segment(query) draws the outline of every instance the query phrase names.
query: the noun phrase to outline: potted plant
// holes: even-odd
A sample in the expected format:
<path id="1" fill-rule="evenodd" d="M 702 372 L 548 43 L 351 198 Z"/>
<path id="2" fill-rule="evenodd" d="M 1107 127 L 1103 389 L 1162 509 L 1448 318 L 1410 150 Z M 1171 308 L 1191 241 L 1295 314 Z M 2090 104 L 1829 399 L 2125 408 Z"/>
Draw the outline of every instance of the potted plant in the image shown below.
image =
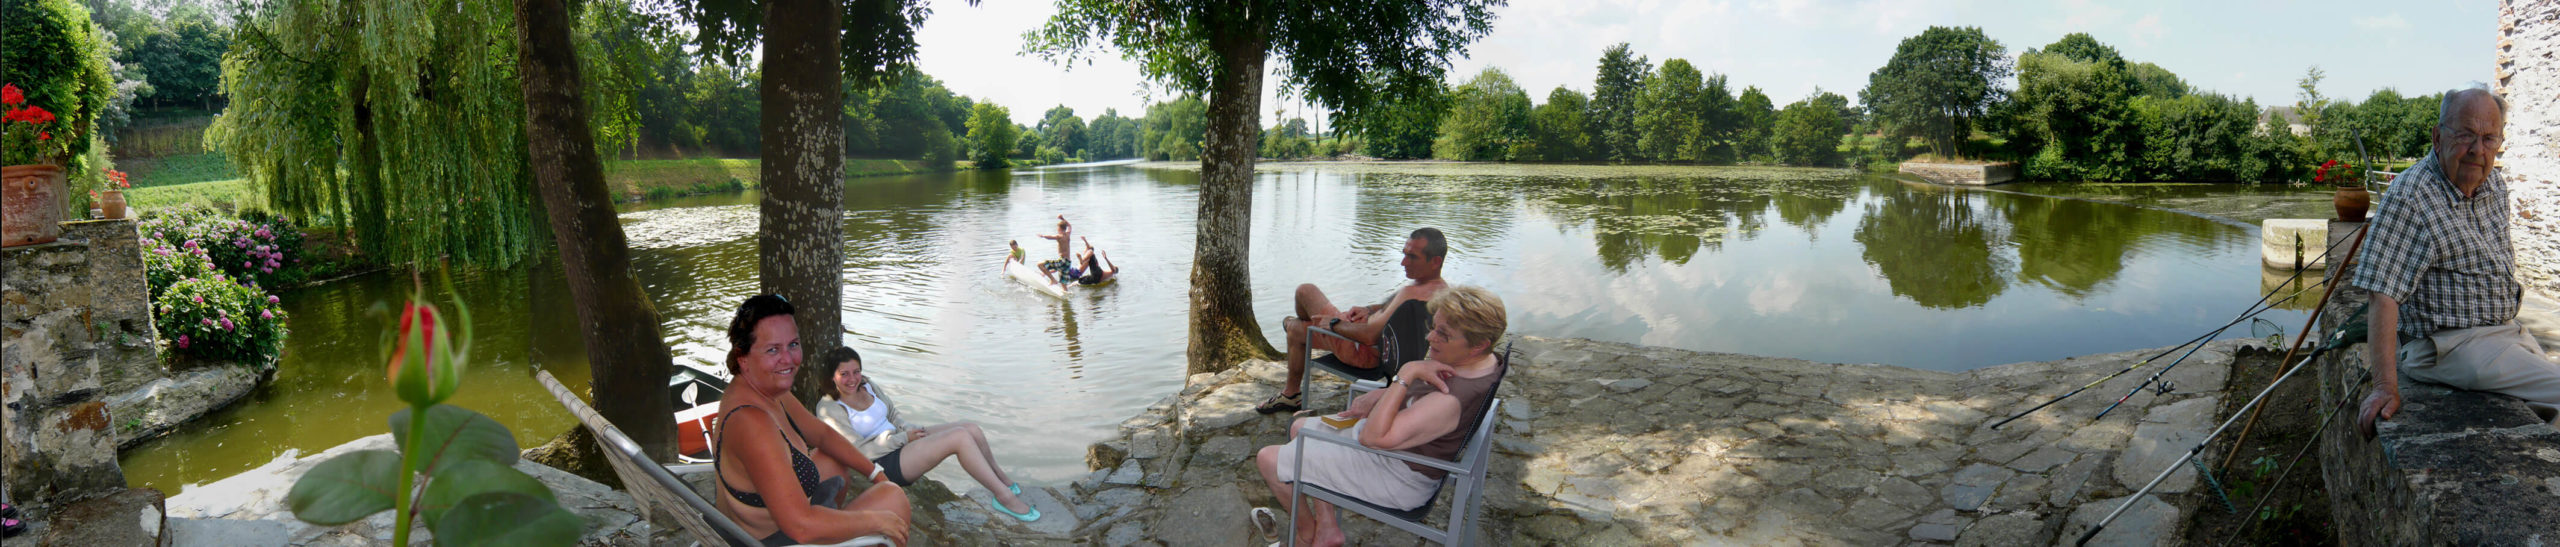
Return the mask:
<path id="1" fill-rule="evenodd" d="M 91 191 L 91 201 L 98 206 L 100 219 L 112 220 L 128 218 L 128 209 L 124 191 L 130 188 L 127 174 L 117 170 L 109 170 L 105 173 L 108 179 L 105 191 Z"/>
<path id="2" fill-rule="evenodd" d="M 2336 191 L 2333 201 L 2338 220 L 2346 222 L 2363 222 L 2371 204 L 2371 195 L 2362 183 L 2359 170 L 2353 165 L 2330 159 L 2315 170 L 2315 182 L 2334 183 Z"/>
<path id="3" fill-rule="evenodd" d="M 0 114 L 0 208 L 4 208 L 5 221 L 0 221 L 0 248 L 51 242 L 59 237 L 65 176 L 62 167 L 52 164 L 68 155 L 67 139 L 55 139 L 51 132 L 58 128 L 54 114 L 38 106 L 26 104 L 24 93 L 12 84 L 0 84 L 0 106 L 7 110 Z"/>

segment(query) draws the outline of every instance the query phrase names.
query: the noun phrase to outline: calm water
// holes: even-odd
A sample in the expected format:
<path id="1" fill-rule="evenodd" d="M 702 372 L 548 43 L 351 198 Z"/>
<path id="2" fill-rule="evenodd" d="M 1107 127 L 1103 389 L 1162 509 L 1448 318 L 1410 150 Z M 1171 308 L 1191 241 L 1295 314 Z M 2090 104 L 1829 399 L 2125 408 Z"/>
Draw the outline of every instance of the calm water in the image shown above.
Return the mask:
<path id="1" fill-rule="evenodd" d="M 1295 284 L 1313 282 L 1351 303 L 1381 298 L 1401 282 L 1395 260 L 1405 233 L 1434 225 L 1451 236 L 1448 279 L 1490 287 L 1507 300 L 1513 332 L 1808 359 L 1950 370 L 2175 344 L 2224 322 L 2284 278 L 2259 272 L 2254 222 L 2117 203 L 2136 200 L 2076 186 L 1967 192 L 1828 170 L 1411 164 L 1266 164 L 1254 190 L 1252 285 L 1271 340 Z M 970 420 L 986 425 L 1002 462 L 1027 481 L 1059 482 L 1083 475 L 1082 448 L 1180 384 L 1197 173 L 1183 168 L 1111 167 L 857 179 L 847 185 L 844 324 L 876 377 L 919 422 Z M 292 448 L 307 453 L 384 431 L 385 416 L 399 407 L 377 362 L 383 317 L 367 310 L 408 294 L 409 276 L 382 273 L 284 294 L 294 328 L 278 379 L 249 400 L 124 456 L 129 481 L 170 491 L 251 469 Z M 678 362 L 716 367 L 727 312 L 756 289 L 753 194 L 665 202 L 625 214 L 639 276 L 662 314 Z M 456 284 L 474 306 L 482 345 L 457 404 L 489 413 L 530 443 L 546 439 L 574 423 L 529 377 L 539 367 L 579 386 L 588 375 L 556 261 L 501 271 L 457 274 Z M 1054 246 L 1036 238 L 1062 212 L 1125 270 L 1120 283 L 1056 301 L 1013 284 L 997 271 L 1009 238 L 1039 253 Z M 2327 197 L 2283 190 L 2229 189 L 2274 210 L 2300 209 Z M 2213 202 L 2215 189 L 2159 191 Z M 2298 326 L 2302 312 L 2282 309 L 2268 318 Z M 968 489 L 956 465 L 934 474 Z"/>

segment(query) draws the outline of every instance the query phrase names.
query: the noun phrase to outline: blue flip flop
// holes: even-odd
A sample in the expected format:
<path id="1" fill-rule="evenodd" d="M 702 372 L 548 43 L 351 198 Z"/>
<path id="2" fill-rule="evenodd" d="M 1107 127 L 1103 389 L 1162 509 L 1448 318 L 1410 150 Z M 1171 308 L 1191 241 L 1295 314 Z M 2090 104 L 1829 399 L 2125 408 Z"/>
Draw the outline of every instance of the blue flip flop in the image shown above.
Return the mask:
<path id="1" fill-rule="evenodd" d="M 1015 518 L 1022 522 L 1032 522 L 1041 518 L 1041 514 L 1035 504 L 1027 513 L 1015 513 L 1002 506 L 1001 502 L 991 496 L 989 501 L 990 505 L 993 509 L 1001 514 Z"/>

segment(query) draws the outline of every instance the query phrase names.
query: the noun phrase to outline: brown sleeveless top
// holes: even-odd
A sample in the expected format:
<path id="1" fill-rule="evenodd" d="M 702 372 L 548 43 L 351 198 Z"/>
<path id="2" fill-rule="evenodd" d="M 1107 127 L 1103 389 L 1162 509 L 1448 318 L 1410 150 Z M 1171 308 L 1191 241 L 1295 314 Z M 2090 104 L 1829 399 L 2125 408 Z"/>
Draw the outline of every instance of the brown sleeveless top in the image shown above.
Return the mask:
<path id="1" fill-rule="evenodd" d="M 1482 422 L 1484 409 L 1505 371 L 1498 367 L 1507 367 L 1507 362 L 1497 361 L 1497 369 L 1492 373 L 1476 378 L 1454 376 L 1445 380 L 1451 395 L 1458 399 L 1461 420 L 1456 428 L 1424 444 L 1411 448 L 1409 452 L 1446 461 L 1454 461 L 1469 441 L 1469 437 Z M 1447 473 L 1440 469 L 1408 462 L 1409 468 L 1435 480 L 1444 478 Z M 1407 386 L 1411 391 L 1406 401 L 1407 405 L 1433 391 L 1428 383 L 1417 383 Z"/>

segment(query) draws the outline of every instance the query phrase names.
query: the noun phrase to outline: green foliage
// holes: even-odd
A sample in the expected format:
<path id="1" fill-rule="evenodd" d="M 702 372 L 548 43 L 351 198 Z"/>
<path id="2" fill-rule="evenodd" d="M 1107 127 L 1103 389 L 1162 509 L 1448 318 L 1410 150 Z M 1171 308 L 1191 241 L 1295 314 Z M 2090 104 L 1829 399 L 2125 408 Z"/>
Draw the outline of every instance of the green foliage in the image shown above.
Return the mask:
<path id="1" fill-rule="evenodd" d="M 1260 139 L 1260 156 L 1264 158 L 1277 158 L 1286 159 L 1307 157 L 1315 154 L 1311 132 L 1305 118 L 1290 118 L 1285 122 L 1264 131 Z"/>
<path id="2" fill-rule="evenodd" d="M 197 357 L 251 366 L 269 366 L 280 352 L 287 334 L 286 315 L 276 300 L 259 288 L 245 284 L 217 272 L 211 277 L 181 278 L 170 284 L 154 302 L 154 324 L 163 338 L 171 341 L 177 352 Z"/>
<path id="3" fill-rule="evenodd" d="M 86 159 L 92 146 L 98 118 L 106 110 L 115 90 L 107 55 L 110 45 L 97 33 L 88 10 L 74 0 L 11 0 L 0 4 L 0 55 L 0 83 L 13 84 L 23 92 L 27 105 L 42 107 L 60 119 L 50 137 L 62 147 L 32 162 L 62 165 L 75 181 L 83 180 L 83 172 L 101 171 L 105 168 Z M 98 188 L 95 184 L 74 184 L 70 189 L 73 196 Z M 12 149 L 12 157 L 23 152 Z"/>
<path id="4" fill-rule="evenodd" d="M 212 108 L 220 103 L 220 60 L 233 41 L 233 30 L 206 5 L 190 2 L 164 3 L 165 11 L 157 17 L 142 9 L 140 0 L 108 0 L 94 2 L 98 24 L 112 32 L 119 51 L 114 60 L 142 74 L 148 82 L 148 104 L 155 108 L 179 107 Z"/>
<path id="5" fill-rule="evenodd" d="M 1148 159 L 1162 161 L 1189 161 L 1198 159 L 1206 130 L 1207 103 L 1195 95 L 1187 95 L 1170 102 L 1150 103 L 1142 123 L 1140 142 L 1143 148 L 1139 151 Z"/>
<path id="6" fill-rule="evenodd" d="M 884 86 L 874 89 L 849 89 L 846 95 L 847 154 L 860 156 L 927 159 L 936 154 L 958 160 L 963 143 L 956 142 L 956 136 L 966 134 L 968 117 L 976 103 L 949 91 L 937 80 L 919 71 L 910 71 Z"/>
<path id="7" fill-rule="evenodd" d="M 916 55 L 915 31 L 932 12 L 923 0 L 849 0 L 838 2 L 841 12 L 839 50 L 842 68 L 854 85 L 850 89 L 868 89 L 911 69 Z M 756 0 L 674 0 L 680 15 L 685 16 L 697 31 L 696 42 L 704 55 L 720 59 L 730 65 L 742 65 L 748 58 L 748 52 L 761 46 L 766 3 Z"/>
<path id="8" fill-rule="evenodd" d="M 1405 110 L 1417 97 L 1441 95 L 1447 58 L 1464 55 L 1468 44 L 1490 32 L 1495 8 L 1505 0 L 1435 0 L 1392 2 L 1205 2 L 1137 3 L 1114 0 L 1063 0 L 1044 27 L 1024 34 L 1025 50 L 1055 62 L 1069 63 L 1106 48 L 1117 49 L 1150 80 L 1184 93 L 1210 93 L 1213 76 L 1220 70 L 1241 69 L 1219 53 L 1215 40 L 1259 41 L 1254 53 L 1277 62 L 1282 85 L 1349 118 L 1397 117 L 1369 115 L 1371 110 Z M 1214 100 L 1252 100 L 1241 97 L 1216 96 Z M 1436 129 L 1436 115 L 1424 131 Z"/>
<path id="9" fill-rule="evenodd" d="M 2173 73 L 2153 63 L 2143 62 L 2132 65 L 2131 76 L 2135 83 L 2138 95 L 2173 99 L 2183 97 L 2195 91 L 2188 83 Z"/>
<path id="10" fill-rule="evenodd" d="M 334 1 L 281 0 L 253 7 L 239 25 L 234 49 L 223 59 L 224 86 L 232 105 L 205 133 L 208 144 L 223 151 L 266 194 L 268 208 L 301 219 L 325 218 L 351 232 L 364 254 L 387 261 L 420 261 L 446 257 L 470 264 L 508 265 L 528 257 L 537 225 L 526 152 L 522 98 L 514 68 L 514 35 L 512 7 L 498 2 L 439 4 L 399 0 Z"/>
<path id="11" fill-rule="evenodd" d="M 1773 136 L 1776 120 L 1776 112 L 1769 97 L 1755 86 L 1746 88 L 1735 105 L 1735 114 L 1740 126 L 1735 142 L 1737 160 L 1760 162 L 1774 161 Z"/>
<path id="12" fill-rule="evenodd" d="M 170 211 L 160 212 L 140 222 L 138 229 L 153 242 L 178 251 L 203 250 L 218 270 L 232 278 L 254 285 L 272 287 L 290 286 L 304 281 L 308 274 L 299 268 L 305 238 L 298 223 L 260 211 L 249 211 L 236 216 L 206 207 L 183 207 Z"/>
<path id="13" fill-rule="evenodd" d="M 1635 122 L 1638 134 L 1636 145 L 1640 157 L 1660 161 L 1676 161 L 1730 163 L 1736 159 L 1736 141 L 1743 127 L 1744 119 L 1723 75 L 1704 76 L 1684 59 L 1671 59 L 1645 79 L 1644 92 L 1638 97 Z"/>
<path id="14" fill-rule="evenodd" d="M 1518 159 L 1510 156 L 1514 147 L 1528 144 L 1531 121 L 1531 101 L 1525 92 L 1506 74 L 1497 68 L 1488 67 L 1473 79 L 1453 91 L 1450 111 L 1442 118 L 1433 147 L 1435 157 L 1454 160 L 1483 161 Z"/>
<path id="15" fill-rule="evenodd" d="M 1650 77 L 1651 66 L 1647 58 L 1634 55 L 1628 43 L 1621 42 L 1605 50 L 1600 62 L 1590 103 L 1589 126 L 1589 141 L 1592 147 L 1591 155 L 1601 159 L 1624 162 L 1643 158 L 1637 147 L 1640 136 L 1636 124 L 1638 99 L 1644 94 L 1644 82 Z"/>
<path id="16" fill-rule="evenodd" d="M 1096 160 L 1107 160 L 1142 157 L 1144 148 L 1141 142 L 1144 133 L 1139 120 L 1120 116 L 1115 109 L 1109 109 L 1101 116 L 1096 118 L 1089 126 L 1089 158 Z"/>
<path id="17" fill-rule="evenodd" d="M 1035 159 L 1045 165 L 1053 165 L 1065 163 L 1069 157 L 1063 152 L 1056 148 L 1045 145 L 1039 145 L 1034 154 Z"/>
<path id="18" fill-rule="evenodd" d="M 1834 166 L 1839 164 L 1841 159 L 1839 148 L 1843 134 L 1843 127 L 1838 110 L 1814 98 L 1790 104 L 1775 115 L 1772 144 L 1776 161 L 1789 165 L 1814 166 Z"/>
<path id="19" fill-rule="evenodd" d="M 999 168 L 1008 166 L 1019 136 L 1018 129 L 1009 119 L 1009 110 L 990 102 L 976 104 L 968 121 L 968 139 L 972 144 L 970 156 L 979 168 Z"/>
<path id="20" fill-rule="evenodd" d="M 1429 157 L 1442 119 L 1449 110 L 1451 101 L 1448 92 L 1436 93 L 1418 93 L 1405 96 L 1387 104 L 1367 109 L 1358 113 L 1345 112 L 1338 120 L 1338 127 L 1348 134 L 1357 136 L 1363 141 L 1362 152 L 1370 156 L 1388 159 L 1415 159 Z"/>
<path id="21" fill-rule="evenodd" d="M 1933 152 L 1951 155 L 1971 133 L 1975 121 L 2003 99 L 2004 91 L 1997 85 L 2014 71 L 2003 47 L 1976 27 L 1932 27 L 1917 36 L 1903 40 L 1888 63 L 1871 74 L 1867 88 L 1860 92 L 1860 101 L 1889 135 L 1926 138 Z"/>
<path id="22" fill-rule="evenodd" d="M 2025 178 L 2047 180 L 2131 180 L 2134 171 L 2139 130 L 2130 103 L 2138 89 L 2123 58 L 2111 48 L 2076 32 L 2040 51 L 2032 48 L 2020 56 L 2019 89 L 2011 95 L 2015 118 L 2008 135 L 2010 148 L 2034 153 L 2022 168 Z"/>
<path id="23" fill-rule="evenodd" d="M 1535 145 L 1529 159 L 1549 161 L 1580 161 L 1594 159 L 1590 127 L 1590 101 L 1582 94 L 1559 84 L 1548 96 L 1546 102 L 1533 110 L 1531 131 Z"/>
<path id="24" fill-rule="evenodd" d="M 2137 180 L 2268 182 L 2290 182 L 2308 161 L 2296 144 L 2297 139 L 2280 126 L 2263 133 L 2254 130 L 2260 110 L 2253 101 L 2236 101 L 2220 94 L 2194 93 L 2174 98 L 2144 96 L 2135 98 L 2131 104 L 2141 127 L 2142 152 Z"/>
<path id="25" fill-rule="evenodd" d="M 1041 145 L 1058 150 L 1062 157 L 1082 157 L 1089 145 L 1089 136 L 1086 125 L 1082 119 L 1074 114 L 1073 109 L 1060 105 L 1045 112 L 1037 128 L 1044 141 Z"/>

